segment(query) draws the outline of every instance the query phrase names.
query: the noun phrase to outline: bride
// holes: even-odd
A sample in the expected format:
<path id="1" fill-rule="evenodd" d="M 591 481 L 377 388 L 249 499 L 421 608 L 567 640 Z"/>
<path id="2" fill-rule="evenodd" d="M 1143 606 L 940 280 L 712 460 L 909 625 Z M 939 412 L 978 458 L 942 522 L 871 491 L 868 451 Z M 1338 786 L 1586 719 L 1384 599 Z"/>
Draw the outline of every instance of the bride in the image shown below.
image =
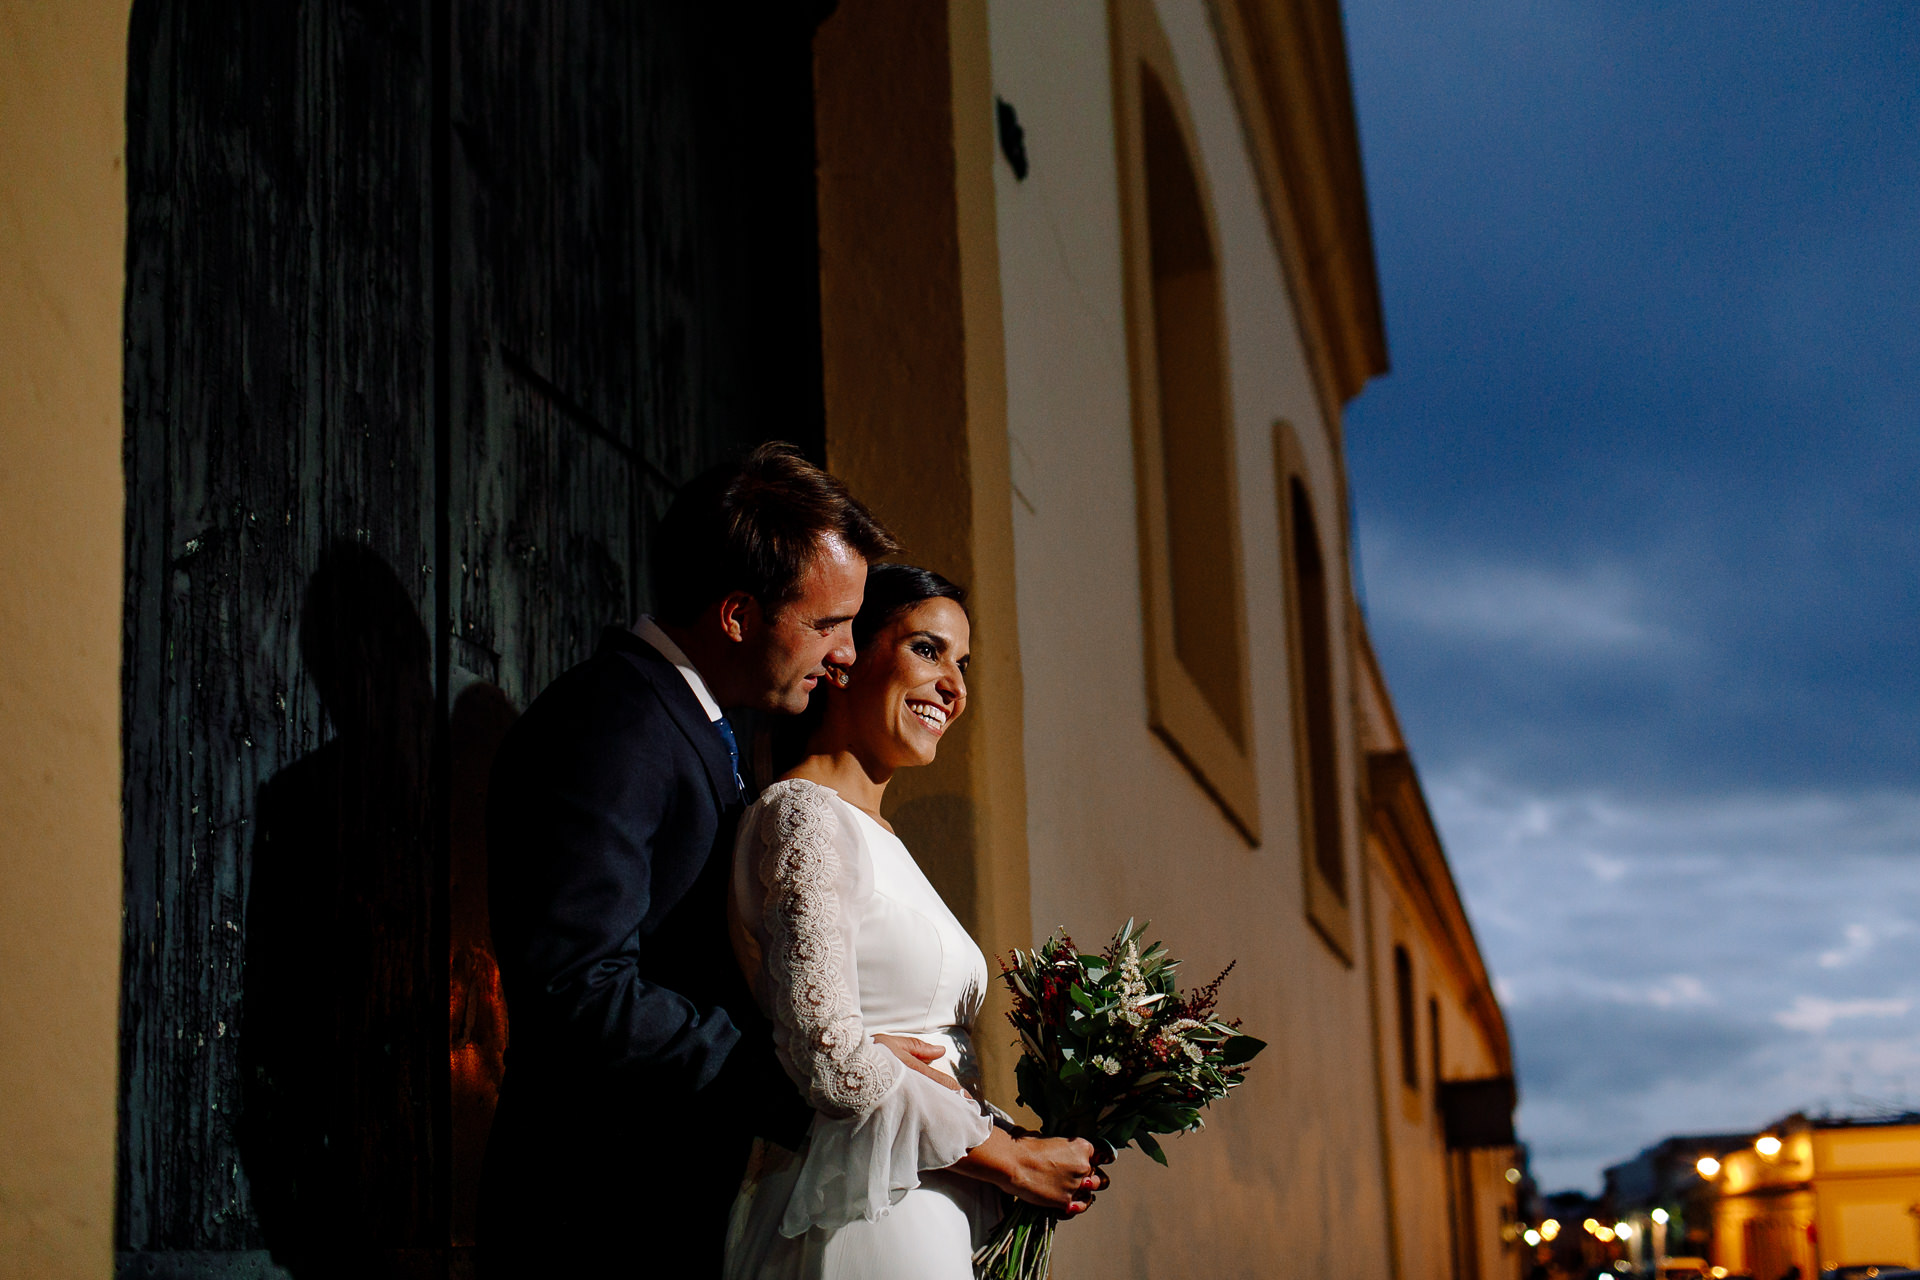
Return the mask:
<path id="1" fill-rule="evenodd" d="M 732 1212 L 724 1267 L 728 1279 L 972 1280 L 971 1251 L 1000 1218 L 1005 1194 L 1070 1215 L 1083 1212 L 1106 1182 L 1086 1141 L 1032 1137 L 983 1106 L 969 1034 L 988 980 L 983 956 L 880 814 L 882 796 L 894 770 L 932 762 L 941 737 L 965 708 L 970 629 L 962 589 L 924 568 L 884 564 L 871 568 L 854 632 L 858 656 L 844 686 L 815 695 L 825 705 L 799 764 L 763 793 L 740 819 L 729 912 L 735 949 L 771 1022 L 781 1063 L 816 1111 L 799 1152 L 758 1143 Z"/>

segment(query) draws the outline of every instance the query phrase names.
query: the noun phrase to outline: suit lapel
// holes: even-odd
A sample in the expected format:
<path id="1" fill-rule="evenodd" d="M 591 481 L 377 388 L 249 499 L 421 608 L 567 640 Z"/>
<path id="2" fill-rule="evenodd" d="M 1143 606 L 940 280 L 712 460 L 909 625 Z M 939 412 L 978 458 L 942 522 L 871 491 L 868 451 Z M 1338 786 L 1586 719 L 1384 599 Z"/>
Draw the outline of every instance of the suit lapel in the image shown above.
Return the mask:
<path id="1" fill-rule="evenodd" d="M 720 734 L 677 668 L 660 653 L 629 630 L 610 626 L 603 635 L 603 647 L 618 650 L 649 682 L 674 723 L 698 755 L 716 795 L 720 807 L 724 808 L 740 800 L 740 789 L 735 785 L 732 761 Z"/>

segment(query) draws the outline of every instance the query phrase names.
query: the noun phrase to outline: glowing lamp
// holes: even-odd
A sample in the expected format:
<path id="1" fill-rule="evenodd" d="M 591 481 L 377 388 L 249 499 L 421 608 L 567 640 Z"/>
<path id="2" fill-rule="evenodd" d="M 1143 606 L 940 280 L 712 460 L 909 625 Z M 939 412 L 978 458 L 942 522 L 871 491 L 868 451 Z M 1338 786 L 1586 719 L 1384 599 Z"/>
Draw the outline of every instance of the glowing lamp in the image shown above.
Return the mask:
<path id="1" fill-rule="evenodd" d="M 1650 1218 L 1654 1223 L 1664 1225 L 1669 1222 L 1669 1213 L 1663 1208 L 1656 1208 L 1651 1211 Z"/>
<path id="2" fill-rule="evenodd" d="M 1625 1221 L 1614 1224 L 1613 1232 L 1620 1240 L 1628 1240 L 1632 1238 L 1634 1231 L 1633 1225 Z"/>
<path id="3" fill-rule="evenodd" d="M 1721 1163 L 1711 1155 L 1700 1157 L 1696 1164 L 1696 1170 L 1703 1179 L 1711 1179 L 1717 1176 L 1721 1169 Z"/>
<path id="4" fill-rule="evenodd" d="M 1542 1241 L 1543 1237 L 1539 1231 L 1531 1228 L 1524 1232 L 1523 1238 L 1530 1247 L 1539 1245 Z"/>
<path id="5" fill-rule="evenodd" d="M 1778 1155 L 1782 1149 L 1782 1142 L 1776 1135 L 1766 1134 L 1759 1137 L 1755 1143 L 1755 1149 L 1761 1156 L 1770 1157 Z"/>
<path id="6" fill-rule="evenodd" d="M 1540 1232 L 1541 1237 L 1544 1241 L 1551 1242 L 1560 1234 L 1561 1224 L 1555 1219 L 1549 1219 L 1541 1223 Z"/>

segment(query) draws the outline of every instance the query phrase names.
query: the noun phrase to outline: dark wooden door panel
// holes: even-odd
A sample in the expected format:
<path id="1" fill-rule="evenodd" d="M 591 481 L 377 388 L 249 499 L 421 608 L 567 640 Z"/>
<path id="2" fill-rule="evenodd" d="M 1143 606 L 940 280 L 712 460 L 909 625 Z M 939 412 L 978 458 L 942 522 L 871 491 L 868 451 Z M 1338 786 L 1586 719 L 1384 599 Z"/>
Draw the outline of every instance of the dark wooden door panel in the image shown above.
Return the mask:
<path id="1" fill-rule="evenodd" d="M 587 654 L 601 626 L 630 620 L 644 606 L 648 537 L 677 484 L 734 450 L 776 436 L 818 451 L 823 437 L 812 163 L 811 18 L 787 5 L 575 3 L 462 7 L 455 11 L 454 171 L 455 281 L 450 498 L 457 574 L 451 624 L 517 701 Z M 474 574 L 504 575 L 518 588 L 495 597 Z"/>
<path id="2" fill-rule="evenodd" d="M 588 652 L 600 626 L 632 614 L 639 585 L 632 461 L 635 338 L 633 254 L 626 216 L 637 184 L 626 128 L 630 45 L 637 5 L 480 5 L 455 14 L 454 216 L 458 262 L 452 324 L 468 338 L 454 344 L 450 452 L 450 532 L 457 565 L 451 618 L 464 644 L 490 656 L 494 681 L 519 705 Z"/>
<path id="3" fill-rule="evenodd" d="M 451 528 L 455 556 L 453 617 L 462 642 L 455 661 L 500 687 L 519 706 L 589 652 L 602 626 L 633 615 L 635 597 L 637 500 L 632 451 L 579 424 L 544 386 L 533 383 L 504 361 L 483 368 L 479 394 L 461 403 L 476 420 L 473 431 L 457 431 L 452 465 L 458 502 Z"/>
<path id="4" fill-rule="evenodd" d="M 363 1274 L 443 1272 L 464 1240 L 504 1035 L 485 928 L 483 805 L 490 752 L 520 705 L 646 604 L 648 538 L 678 483 L 737 448 L 780 436 L 819 454 L 822 440 L 809 15 L 793 4 L 308 0 L 282 5 L 138 0 L 129 73 L 127 366 L 126 901 L 118 1241 L 129 1274 L 259 1274 L 267 1261 L 346 1253 Z"/>
<path id="5" fill-rule="evenodd" d="M 302 595 L 327 543 L 342 538 L 380 559 L 414 625 L 430 597 L 431 460 L 424 378 L 428 345 L 425 6 L 141 4 L 134 18 L 130 74 L 127 461 L 129 479 L 125 694 L 127 856 L 119 1232 L 123 1248 L 241 1249 L 259 1244 L 259 1184 L 243 1158 L 243 1043 L 266 1016 L 247 1005 L 249 918 L 262 789 L 334 736 L 301 652 Z M 391 955 L 369 979 L 417 1031 L 417 954 Z M 399 911 L 416 911 L 428 866 L 417 832 L 390 845 L 404 883 L 387 887 Z M 429 1147 L 429 1115 L 403 1108 L 380 1140 Z M 299 1010 L 316 1027 L 339 1011 Z"/>

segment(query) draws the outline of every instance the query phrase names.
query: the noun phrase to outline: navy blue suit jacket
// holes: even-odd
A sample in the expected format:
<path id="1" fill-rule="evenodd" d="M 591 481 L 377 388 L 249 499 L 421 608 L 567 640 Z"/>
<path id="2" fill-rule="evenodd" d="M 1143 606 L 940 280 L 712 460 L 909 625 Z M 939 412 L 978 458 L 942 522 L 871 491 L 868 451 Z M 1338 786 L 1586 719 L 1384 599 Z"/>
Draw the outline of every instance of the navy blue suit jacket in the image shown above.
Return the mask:
<path id="1" fill-rule="evenodd" d="M 771 1036 L 731 952 L 725 916 L 733 831 L 742 801 L 725 744 L 676 667 L 630 631 L 609 628 L 594 656 L 557 679 L 513 726 L 496 757 L 488 795 L 490 921 L 508 1009 L 507 1066 L 481 1187 L 481 1251 L 489 1275 L 544 1275 L 609 1266 L 645 1274 L 644 1253 L 670 1236 L 696 1253 L 674 1258 L 674 1274 L 717 1274 L 727 1212 L 755 1132 L 796 1145 L 811 1112 L 774 1057 Z"/>

